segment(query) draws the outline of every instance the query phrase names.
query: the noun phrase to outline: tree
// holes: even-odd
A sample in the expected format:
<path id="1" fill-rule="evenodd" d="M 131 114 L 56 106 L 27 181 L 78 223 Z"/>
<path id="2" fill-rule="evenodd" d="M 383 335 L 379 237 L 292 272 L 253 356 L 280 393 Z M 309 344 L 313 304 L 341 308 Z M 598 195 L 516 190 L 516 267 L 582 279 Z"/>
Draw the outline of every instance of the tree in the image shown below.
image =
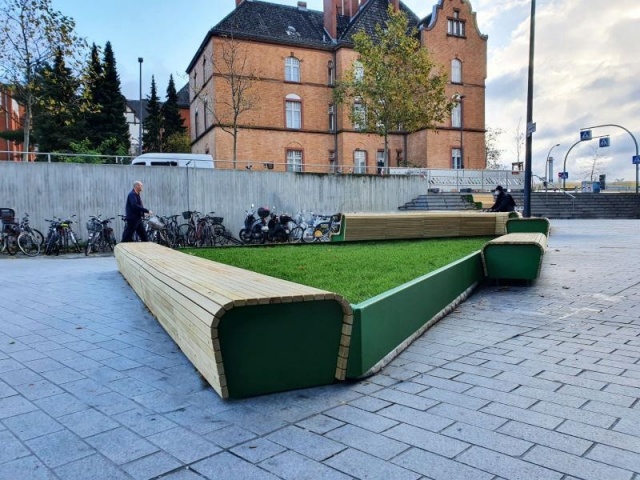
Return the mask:
<path id="1" fill-rule="evenodd" d="M 525 136 L 521 126 L 522 118 L 520 118 L 516 129 L 514 133 L 514 139 L 516 143 L 516 160 L 519 166 L 521 163 L 520 157 L 521 159 L 522 150 L 525 144 Z"/>
<path id="2" fill-rule="evenodd" d="M 85 113 L 86 132 L 86 136 L 89 140 L 91 145 L 96 145 L 100 144 L 101 128 L 100 104 L 102 83 L 103 79 L 103 71 L 99 48 L 93 42 L 87 68 L 86 95 L 93 108 Z"/>
<path id="3" fill-rule="evenodd" d="M 197 85 L 192 86 L 203 105 L 206 113 L 211 113 L 215 122 L 223 131 L 233 136 L 233 168 L 236 169 L 237 155 L 237 143 L 240 126 L 240 118 L 244 113 L 256 109 L 259 102 L 259 97 L 255 88 L 258 77 L 257 71 L 250 66 L 246 48 L 231 35 L 224 37 L 219 49 L 219 57 L 214 57 L 213 68 L 214 74 L 224 82 L 216 93 L 214 90 L 214 101 L 210 102 L 203 90 L 197 91 Z"/>
<path id="4" fill-rule="evenodd" d="M 175 133 L 163 139 L 166 146 L 164 146 L 164 152 L 175 153 L 191 153 L 191 142 L 189 136 L 185 133 Z"/>
<path id="5" fill-rule="evenodd" d="M 119 76 L 117 72 L 115 57 L 109 40 L 105 46 L 100 75 L 94 79 L 95 83 L 92 87 L 92 96 L 98 111 L 93 118 L 91 135 L 93 146 L 105 145 L 105 141 L 111 138 L 115 138 L 116 142 L 110 143 L 114 147 L 104 154 L 117 154 L 121 146 L 128 150 L 130 145 L 129 128 L 126 119 L 126 101 L 121 92 Z M 91 68 L 94 69 L 93 50 L 92 52 Z"/>
<path id="6" fill-rule="evenodd" d="M 388 19 L 385 25 L 376 24 L 374 36 L 369 36 L 364 30 L 353 35 L 355 51 L 359 54 L 358 62 L 348 70 L 336 86 L 334 93 L 336 104 L 359 105 L 350 111 L 350 119 L 359 126 L 362 131 L 373 132 L 384 137 L 384 165 L 388 167 L 388 134 L 400 131 L 410 133 L 427 128 L 433 128 L 450 114 L 453 104 L 445 95 L 446 76 L 431 59 L 429 52 L 420 43 L 415 29 L 409 29 L 407 15 L 401 11 L 396 12 L 390 4 L 388 11 Z"/>
<path id="7" fill-rule="evenodd" d="M 32 125 L 33 108 L 40 98 L 37 82 L 37 72 L 53 59 L 57 50 L 61 50 L 66 57 L 78 55 L 84 49 L 85 43 L 74 33 L 75 25 L 74 20 L 53 9 L 50 0 L 0 0 L 0 18 L 3 18 L 3 25 L 0 29 L 0 82 L 11 85 L 17 100 L 24 105 L 25 115 L 22 123 L 24 135 L 23 148 L 25 161 L 30 148 L 30 136 Z"/>
<path id="8" fill-rule="evenodd" d="M 176 134 L 181 135 L 186 132 L 186 128 L 178 106 L 178 97 L 174 81 L 171 74 L 166 92 L 166 101 L 163 105 L 161 110 L 163 122 L 163 151 L 171 151 L 167 149 L 168 143 L 168 139 L 173 137 Z"/>
<path id="9" fill-rule="evenodd" d="M 591 145 L 592 155 L 591 159 L 582 163 L 582 167 L 578 170 L 578 176 L 584 180 L 595 181 L 596 177 L 602 174 L 606 173 L 604 168 L 598 165 L 598 161 L 602 159 L 603 155 L 601 154 L 598 146 Z"/>
<path id="10" fill-rule="evenodd" d="M 143 144 L 145 152 L 162 152 L 162 114 L 156 88 L 155 79 L 152 75 L 151 93 L 148 99 L 146 110 L 147 115 L 143 122 Z"/>
<path id="11" fill-rule="evenodd" d="M 504 165 L 501 163 L 500 158 L 504 150 L 499 148 L 498 144 L 499 138 L 504 132 L 501 128 L 496 128 L 488 127 L 485 136 L 486 167 L 488 169 L 496 170 L 503 169 Z"/>
<path id="12" fill-rule="evenodd" d="M 37 139 L 39 150 L 44 152 L 68 151 L 71 142 L 75 142 L 84 137 L 84 125 L 81 112 L 83 107 L 82 97 L 79 96 L 81 81 L 73 75 L 71 69 L 67 67 L 62 50 L 58 50 L 55 56 L 53 66 L 46 65 L 39 71 L 37 83 L 39 87 L 39 101 L 34 105 L 33 116 L 33 132 Z"/>

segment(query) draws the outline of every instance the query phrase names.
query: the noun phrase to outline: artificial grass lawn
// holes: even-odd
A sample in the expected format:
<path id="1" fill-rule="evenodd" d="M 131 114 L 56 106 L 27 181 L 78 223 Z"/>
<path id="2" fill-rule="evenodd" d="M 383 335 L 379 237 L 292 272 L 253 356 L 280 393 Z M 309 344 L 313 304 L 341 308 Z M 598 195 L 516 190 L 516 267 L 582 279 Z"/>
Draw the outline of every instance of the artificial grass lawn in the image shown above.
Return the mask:
<path id="1" fill-rule="evenodd" d="M 340 294 L 353 304 L 358 303 L 433 271 L 478 250 L 493 237 L 472 237 L 463 238 L 351 243 L 320 243 L 299 245 L 229 248 L 193 249 L 186 252 L 200 257 Z"/>

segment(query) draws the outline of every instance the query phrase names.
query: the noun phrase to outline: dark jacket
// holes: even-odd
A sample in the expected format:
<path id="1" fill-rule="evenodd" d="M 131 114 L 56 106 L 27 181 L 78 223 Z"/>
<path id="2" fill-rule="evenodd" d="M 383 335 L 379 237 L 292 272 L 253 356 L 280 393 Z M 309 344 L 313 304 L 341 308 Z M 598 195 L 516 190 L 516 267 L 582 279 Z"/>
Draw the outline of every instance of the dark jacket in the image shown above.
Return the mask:
<path id="1" fill-rule="evenodd" d="M 512 198 L 510 194 L 505 193 L 504 191 L 500 191 L 493 206 L 489 210 L 496 212 L 507 212 L 514 211 L 515 203 Z"/>
<path id="2" fill-rule="evenodd" d="M 133 190 L 128 194 L 126 203 L 125 212 L 126 220 L 132 222 L 140 220 L 144 215 L 150 211 L 144 207 L 140 195 Z"/>

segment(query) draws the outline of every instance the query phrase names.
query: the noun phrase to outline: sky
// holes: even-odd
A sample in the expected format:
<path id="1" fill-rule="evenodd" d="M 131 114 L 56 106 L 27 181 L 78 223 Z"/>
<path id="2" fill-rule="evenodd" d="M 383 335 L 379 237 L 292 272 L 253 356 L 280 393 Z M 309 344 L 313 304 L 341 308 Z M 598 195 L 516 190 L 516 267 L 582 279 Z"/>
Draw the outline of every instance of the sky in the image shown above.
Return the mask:
<path id="1" fill-rule="evenodd" d="M 590 179 L 592 171 L 606 174 L 608 182 L 620 179 L 635 182 L 637 171 L 631 160 L 637 151 L 632 135 L 640 142 L 640 56 L 637 51 L 640 35 L 640 0 L 536 0 L 533 117 L 537 131 L 533 134 L 532 167 L 534 175 L 545 177 L 548 152 L 552 152 L 555 181 L 565 159 L 570 180 Z M 76 32 L 89 42 L 102 46 L 111 40 L 124 95 L 131 99 L 139 98 L 140 65 L 137 58 L 142 56 L 142 94 L 147 97 L 154 74 L 160 96 L 164 98 L 169 75 L 173 74 L 178 89 L 188 82 L 184 71 L 209 30 L 235 8 L 235 0 L 112 0 L 106 1 L 52 0 L 53 7 L 76 21 Z M 488 75 L 486 81 L 486 127 L 501 130 L 499 145 L 502 163 L 510 167 L 511 162 L 524 161 L 525 147 L 518 148 L 518 140 L 525 132 L 531 0 L 470 0 L 480 32 L 488 36 Z M 404 0 L 404 4 L 421 18 L 429 14 L 439 0 Z M 598 149 L 598 139 L 578 144 L 580 129 L 594 126 L 593 137 L 609 134 L 611 147 Z M 322 0 L 307 0 L 308 9 L 322 11 Z M 298 0 L 270 0 L 274 3 L 296 6 Z M 610 124 L 625 127 L 603 127 Z"/>

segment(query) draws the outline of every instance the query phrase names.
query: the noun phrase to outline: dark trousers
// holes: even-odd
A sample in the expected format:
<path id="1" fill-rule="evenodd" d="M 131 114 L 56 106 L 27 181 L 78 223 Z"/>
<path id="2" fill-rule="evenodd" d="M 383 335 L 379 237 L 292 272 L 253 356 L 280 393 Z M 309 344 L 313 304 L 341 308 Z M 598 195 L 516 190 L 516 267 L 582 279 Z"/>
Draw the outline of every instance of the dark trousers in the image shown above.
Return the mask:
<path id="1" fill-rule="evenodd" d="M 132 242 L 134 233 L 137 233 L 141 241 L 146 242 L 148 241 L 147 233 L 146 232 L 141 218 L 136 220 L 127 220 L 126 223 L 122 238 L 122 242 Z"/>

